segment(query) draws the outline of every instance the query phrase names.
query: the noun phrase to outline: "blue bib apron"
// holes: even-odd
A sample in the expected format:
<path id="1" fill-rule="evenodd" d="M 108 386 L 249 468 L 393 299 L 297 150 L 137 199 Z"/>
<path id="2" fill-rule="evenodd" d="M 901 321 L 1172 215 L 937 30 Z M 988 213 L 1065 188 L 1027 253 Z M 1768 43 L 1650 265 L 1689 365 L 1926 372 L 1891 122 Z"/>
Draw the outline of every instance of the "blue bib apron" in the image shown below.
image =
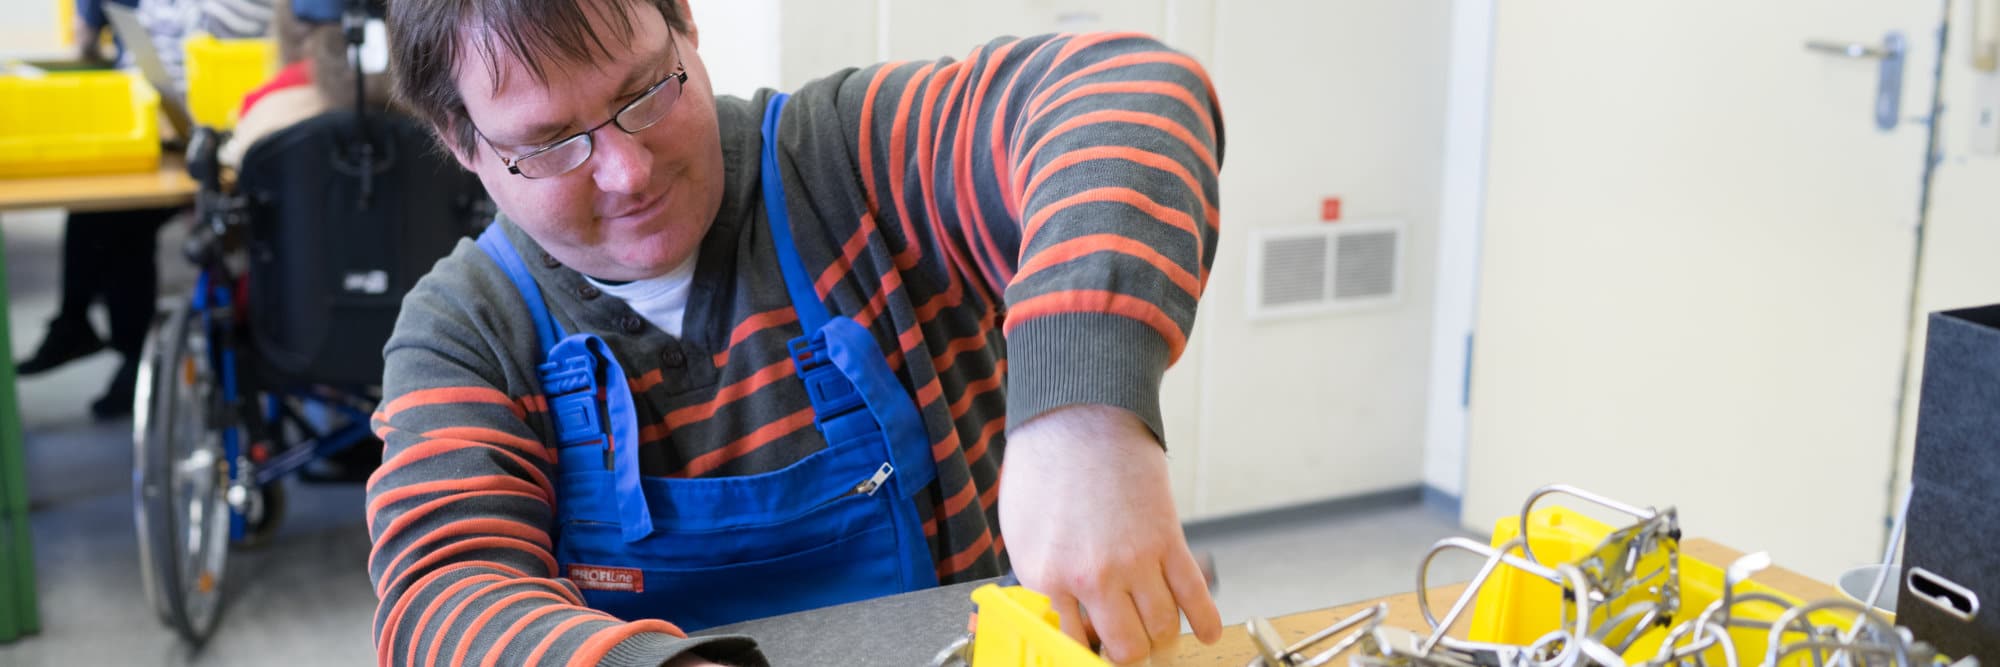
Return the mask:
<path id="1" fill-rule="evenodd" d="M 590 606 L 624 619 L 661 618 L 691 630 L 937 586 L 935 567 L 913 500 L 936 476 L 927 435 L 913 400 L 901 387 L 871 333 L 847 316 L 831 317 L 817 295 L 794 246 L 776 154 L 777 123 L 787 96 L 775 95 L 766 109 L 763 123 L 762 192 L 782 272 L 805 335 L 788 343 L 799 377 L 805 383 L 826 448 L 778 471 L 740 477 L 675 479 L 642 476 L 639 471 L 637 414 L 624 371 L 604 340 L 589 333 L 567 334 L 548 312 L 535 281 L 498 225 L 489 226 L 477 243 L 508 275 L 531 311 L 545 358 L 538 371 L 558 440 L 556 557 L 564 575 L 576 583 Z"/>

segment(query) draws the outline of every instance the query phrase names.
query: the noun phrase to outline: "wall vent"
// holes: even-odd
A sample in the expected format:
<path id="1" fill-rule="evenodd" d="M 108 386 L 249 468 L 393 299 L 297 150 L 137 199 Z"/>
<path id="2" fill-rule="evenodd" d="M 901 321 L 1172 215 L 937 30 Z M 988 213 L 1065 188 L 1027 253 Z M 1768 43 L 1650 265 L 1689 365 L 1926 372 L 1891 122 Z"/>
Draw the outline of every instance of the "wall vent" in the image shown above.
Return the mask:
<path id="1" fill-rule="evenodd" d="M 1400 297 L 1403 224 L 1396 221 L 1349 221 L 1252 231 L 1250 266 L 1250 301 L 1252 318 L 1259 318 L 1346 311 L 1393 305 Z"/>

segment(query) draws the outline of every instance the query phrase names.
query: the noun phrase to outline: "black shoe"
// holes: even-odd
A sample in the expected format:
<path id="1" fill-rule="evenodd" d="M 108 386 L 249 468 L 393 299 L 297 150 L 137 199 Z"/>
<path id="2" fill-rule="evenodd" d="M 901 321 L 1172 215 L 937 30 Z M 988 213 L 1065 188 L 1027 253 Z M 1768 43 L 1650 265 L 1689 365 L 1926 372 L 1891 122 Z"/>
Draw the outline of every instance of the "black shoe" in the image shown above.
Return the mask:
<path id="1" fill-rule="evenodd" d="M 137 361 L 128 357 L 121 364 L 105 394 L 94 401 L 90 407 L 92 415 L 99 420 L 112 420 L 130 416 L 133 412 L 137 371 Z"/>
<path id="2" fill-rule="evenodd" d="M 51 370 L 69 362 L 95 353 L 105 348 L 105 342 L 97 336 L 87 320 L 67 321 L 59 319 L 51 321 L 43 340 L 33 355 L 16 363 L 17 373 L 22 376 L 36 375 Z"/>

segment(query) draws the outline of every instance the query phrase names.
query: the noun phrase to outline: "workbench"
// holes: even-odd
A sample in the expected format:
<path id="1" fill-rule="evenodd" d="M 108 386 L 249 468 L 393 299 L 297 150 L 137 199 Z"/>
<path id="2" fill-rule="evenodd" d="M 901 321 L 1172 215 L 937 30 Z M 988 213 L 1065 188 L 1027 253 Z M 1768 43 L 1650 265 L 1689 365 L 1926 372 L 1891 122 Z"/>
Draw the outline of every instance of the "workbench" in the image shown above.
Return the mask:
<path id="1" fill-rule="evenodd" d="M 927 665 L 936 653 L 965 632 L 972 590 L 985 582 L 973 582 L 713 628 L 696 634 L 745 634 L 755 639 L 773 665 Z M 1388 603 L 1387 625 L 1413 630 L 1428 629 L 1413 592 L 1274 617 L 1272 623 L 1287 642 L 1296 641 L 1377 603 Z M 1215 645 L 1203 645 L 1191 635 L 1183 637 L 1172 654 L 1152 658 L 1152 665 L 1246 666 L 1258 653 L 1238 618 Z M 1806 601 L 1839 596 L 1835 588 L 1782 568 L 1769 568 L 1751 578 Z M 1713 563 L 1729 563 L 1741 553 L 1708 540 L 1694 539 L 1682 543 L 1682 554 Z M 1464 582 L 1434 587 L 1429 592 L 1433 611 L 1441 616 L 1464 588 Z M 1453 634 L 1463 638 L 1469 613 L 1454 628 Z M 1413 554 L 1410 577 L 1414 581 L 1417 559 Z M 1347 665 L 1345 656 L 1329 664 Z"/>

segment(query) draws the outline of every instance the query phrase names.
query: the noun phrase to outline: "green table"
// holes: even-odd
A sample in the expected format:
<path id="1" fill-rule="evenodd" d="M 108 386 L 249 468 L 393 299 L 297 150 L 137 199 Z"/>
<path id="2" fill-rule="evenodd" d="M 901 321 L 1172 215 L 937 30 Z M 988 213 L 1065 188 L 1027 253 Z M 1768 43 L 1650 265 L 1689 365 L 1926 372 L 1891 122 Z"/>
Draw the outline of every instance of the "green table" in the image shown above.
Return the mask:
<path id="1" fill-rule="evenodd" d="M 39 632 L 33 548 L 30 536 L 23 433 L 6 309 L 0 307 L 0 362 L 0 644 Z M 191 205 L 197 188 L 177 155 L 165 155 L 155 172 L 33 178 L 0 179 L 0 212 L 17 209 L 60 208 L 72 211 L 99 211 Z M 0 258 L 0 291 L 5 289 L 4 258 Z"/>
<path id="2" fill-rule="evenodd" d="M 8 642 L 38 632 L 40 627 L 35 583 L 34 554 L 30 537 L 24 453 L 24 438 L 16 386 L 8 318 L 4 307 L 0 309 L 0 356 L 0 642 Z M 6 293 L 4 259 L 0 257 L 0 294 Z M 4 235 L 0 233 L 0 246 L 4 246 Z"/>

